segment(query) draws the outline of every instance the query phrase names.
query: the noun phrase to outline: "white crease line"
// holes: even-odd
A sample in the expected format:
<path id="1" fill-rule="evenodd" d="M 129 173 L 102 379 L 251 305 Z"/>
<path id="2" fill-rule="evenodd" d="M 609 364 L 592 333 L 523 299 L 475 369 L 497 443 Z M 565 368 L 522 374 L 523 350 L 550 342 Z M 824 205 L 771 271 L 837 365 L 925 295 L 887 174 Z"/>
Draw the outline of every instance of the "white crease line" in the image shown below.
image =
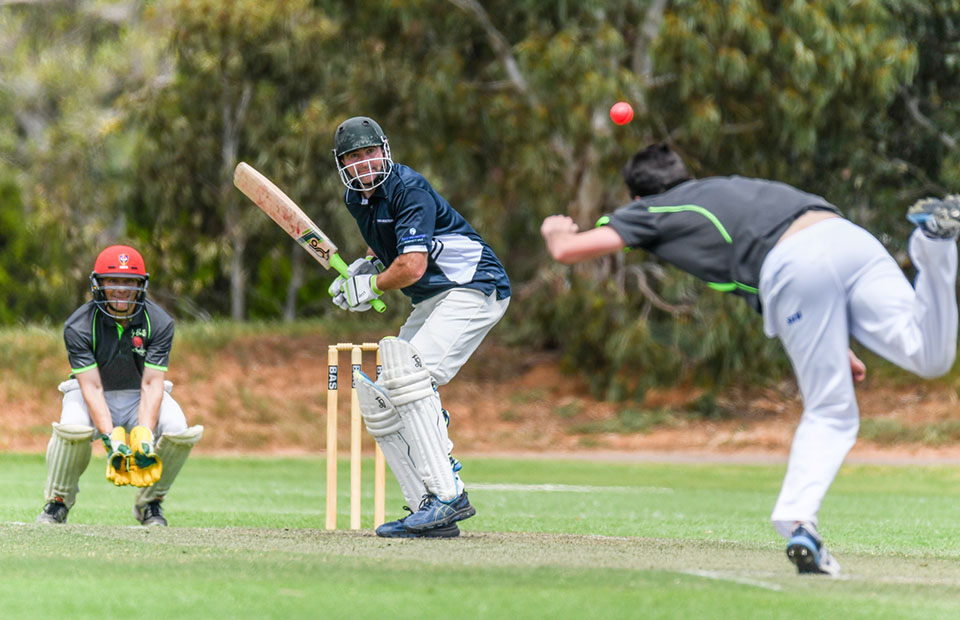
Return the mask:
<path id="1" fill-rule="evenodd" d="M 756 580 L 748 578 L 734 576 L 712 571 L 695 570 L 697 571 L 679 571 L 683 574 L 721 581 L 728 581 L 750 586 L 757 587 L 774 591 L 782 591 L 783 589 L 781 585 Z"/>
<path id="2" fill-rule="evenodd" d="M 671 494 L 675 491 L 671 488 L 655 487 L 598 486 L 586 485 L 542 484 L 485 483 L 478 483 L 470 482 L 468 486 L 469 490 L 477 489 L 482 490 L 528 492 L 570 492 L 581 493 L 604 492 L 634 493 L 651 494 Z"/>

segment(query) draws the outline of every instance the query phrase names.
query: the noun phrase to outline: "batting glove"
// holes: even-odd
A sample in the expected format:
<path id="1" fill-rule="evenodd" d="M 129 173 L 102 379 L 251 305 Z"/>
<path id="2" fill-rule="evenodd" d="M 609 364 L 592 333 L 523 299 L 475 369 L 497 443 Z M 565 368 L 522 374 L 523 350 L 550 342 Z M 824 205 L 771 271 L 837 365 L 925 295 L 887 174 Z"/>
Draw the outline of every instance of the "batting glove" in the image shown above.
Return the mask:
<path id="1" fill-rule="evenodd" d="M 376 275 L 383 272 L 385 267 L 381 260 L 374 255 L 369 255 L 363 258 L 360 258 L 352 262 L 348 267 L 348 276 L 353 276 L 367 274 Z"/>
<path id="2" fill-rule="evenodd" d="M 132 451 L 126 444 L 126 430 L 122 427 L 115 427 L 109 436 L 105 434 L 100 435 L 107 453 L 106 479 L 117 486 L 122 486 L 130 484 L 130 472 L 129 468 Z"/>
<path id="3" fill-rule="evenodd" d="M 343 286 L 347 279 L 340 275 L 338 278 L 334 280 L 328 289 L 328 293 L 332 298 L 333 303 L 341 309 L 344 310 L 349 310 L 349 306 L 347 303 L 343 290 Z"/>
<path id="4" fill-rule="evenodd" d="M 363 274 L 346 279 L 343 285 L 343 292 L 350 311 L 365 311 L 371 308 L 370 302 L 380 297 L 384 292 L 376 288 L 376 275 Z"/>

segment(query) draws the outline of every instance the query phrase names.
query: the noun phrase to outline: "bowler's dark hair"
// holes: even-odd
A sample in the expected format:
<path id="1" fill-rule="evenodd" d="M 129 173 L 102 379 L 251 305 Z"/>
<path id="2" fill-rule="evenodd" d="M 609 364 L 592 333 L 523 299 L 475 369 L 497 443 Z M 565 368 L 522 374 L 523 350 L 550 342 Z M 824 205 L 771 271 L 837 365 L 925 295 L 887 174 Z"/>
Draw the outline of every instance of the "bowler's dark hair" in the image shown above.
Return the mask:
<path id="1" fill-rule="evenodd" d="M 662 193 L 676 185 L 692 178 L 682 160 L 665 142 L 649 146 L 635 154 L 622 169 L 622 176 L 632 196 L 644 196 Z"/>

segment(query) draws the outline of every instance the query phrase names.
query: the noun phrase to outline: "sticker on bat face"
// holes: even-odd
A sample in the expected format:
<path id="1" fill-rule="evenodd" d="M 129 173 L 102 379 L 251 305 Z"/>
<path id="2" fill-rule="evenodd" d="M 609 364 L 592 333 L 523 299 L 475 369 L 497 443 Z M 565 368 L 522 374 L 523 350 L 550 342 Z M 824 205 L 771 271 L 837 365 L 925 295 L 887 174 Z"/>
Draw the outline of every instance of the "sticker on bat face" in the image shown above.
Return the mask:
<path id="1" fill-rule="evenodd" d="M 313 230 L 306 230 L 298 239 L 299 243 L 321 257 L 326 261 L 329 261 L 331 254 L 330 249 L 326 249 L 322 246 L 326 241 Z"/>

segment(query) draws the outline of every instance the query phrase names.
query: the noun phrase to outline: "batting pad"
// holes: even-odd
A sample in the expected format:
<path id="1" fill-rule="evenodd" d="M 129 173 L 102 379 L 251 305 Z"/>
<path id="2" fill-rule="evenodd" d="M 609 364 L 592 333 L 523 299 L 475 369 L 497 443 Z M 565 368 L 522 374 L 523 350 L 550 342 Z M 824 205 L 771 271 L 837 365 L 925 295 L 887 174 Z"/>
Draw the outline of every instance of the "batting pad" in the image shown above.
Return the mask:
<path id="1" fill-rule="evenodd" d="M 432 378 L 415 347 L 406 341 L 391 337 L 382 339 L 379 344 L 383 369 L 381 380 L 405 428 L 405 434 L 413 448 L 413 456 L 427 491 L 437 496 L 441 501 L 448 502 L 457 497 L 457 485 L 448 454 L 448 439 L 439 398 L 435 391 Z"/>
<path id="2" fill-rule="evenodd" d="M 88 466 L 91 456 L 91 442 L 95 433 L 95 428 L 83 425 L 53 423 L 53 433 L 46 452 L 46 459 L 48 474 L 45 490 L 45 499 L 48 503 L 58 496 L 68 508 L 73 507 L 79 487 L 79 478 Z"/>
<path id="3" fill-rule="evenodd" d="M 161 436 L 156 445 L 156 453 L 163 464 L 162 473 L 157 482 L 150 486 L 142 488 L 136 496 L 135 505 L 142 506 L 155 500 L 164 498 L 183 466 L 195 444 L 202 438 L 203 426 L 195 425 L 177 434 L 165 434 Z"/>
<path id="4" fill-rule="evenodd" d="M 415 508 L 427 492 L 414 459 L 412 446 L 404 437 L 404 424 L 385 390 L 371 381 L 367 375 L 358 371 L 354 375 L 360 409 L 366 428 L 378 443 L 390 468 L 397 480 L 408 505 Z"/>

